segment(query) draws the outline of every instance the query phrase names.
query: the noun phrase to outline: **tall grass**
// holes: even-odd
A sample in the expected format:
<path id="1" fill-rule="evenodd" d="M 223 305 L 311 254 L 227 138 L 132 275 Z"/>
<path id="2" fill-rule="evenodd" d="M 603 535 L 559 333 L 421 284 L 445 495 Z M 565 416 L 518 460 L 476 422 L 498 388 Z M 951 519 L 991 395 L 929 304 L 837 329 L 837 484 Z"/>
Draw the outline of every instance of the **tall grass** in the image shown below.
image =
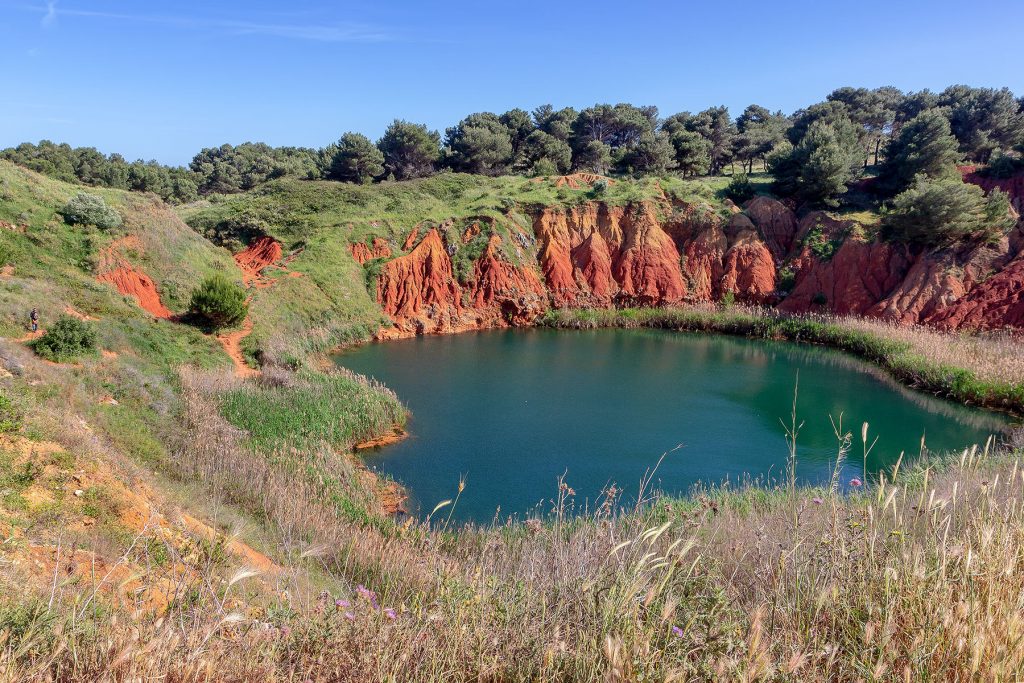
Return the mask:
<path id="1" fill-rule="evenodd" d="M 725 308 L 551 310 L 540 323 L 557 328 L 582 329 L 605 327 L 646 327 L 696 332 L 705 332 L 819 344 L 842 350 L 879 365 L 906 385 L 965 403 L 1024 415 L 1024 345 L 1009 337 L 970 337 L 916 328 L 906 329 L 876 321 L 824 316 L 789 316 L 770 309 L 732 307 Z"/>
<path id="2" fill-rule="evenodd" d="M 551 515 L 533 523 L 440 532 L 419 524 L 385 533 L 324 518 L 329 544 L 303 555 L 329 568 L 340 582 L 326 593 L 282 596 L 276 608 L 235 616 L 228 625 L 211 613 L 201 622 L 144 621 L 114 624 L 92 636 L 55 614 L 31 649 L 8 640 L 3 661 L 10 673 L 54 672 L 63 680 L 90 680 L 103 676 L 239 680 L 391 681 L 824 680 L 1016 680 L 1024 669 L 1024 496 L 1024 476 L 1015 458 L 972 448 L 953 460 L 921 464 L 855 496 L 780 486 L 773 489 L 704 490 L 687 499 L 656 498 L 650 505 L 620 514 L 610 505 L 581 520 L 561 513 L 573 495 L 563 490 Z M 286 485 L 267 493 L 278 498 L 302 493 Z"/>

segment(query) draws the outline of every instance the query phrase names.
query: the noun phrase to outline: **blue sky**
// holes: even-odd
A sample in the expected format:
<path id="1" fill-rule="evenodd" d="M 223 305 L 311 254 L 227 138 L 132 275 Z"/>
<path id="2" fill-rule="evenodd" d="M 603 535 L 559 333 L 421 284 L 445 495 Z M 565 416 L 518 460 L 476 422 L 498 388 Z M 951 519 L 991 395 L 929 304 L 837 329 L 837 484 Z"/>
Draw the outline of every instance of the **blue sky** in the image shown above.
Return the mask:
<path id="1" fill-rule="evenodd" d="M 393 118 L 406 118 L 442 130 L 470 112 L 534 107 L 543 103 L 581 108 L 597 102 L 656 104 L 663 115 L 725 103 L 736 116 L 751 101 L 786 112 L 821 99 L 839 85 L 940 89 L 951 83 L 1007 87 L 1024 95 L 1019 27 L 1024 23 L 1024 2 L 891 2 L 755 1 L 695 2 L 440 2 L 418 1 L 331 2 L 250 0 L 151 2 L 120 0 L 0 0 L 0 147 L 46 138 L 167 163 L 186 163 L 201 147 L 252 140 L 278 145 L 323 146 L 351 129 L 376 139 Z"/>

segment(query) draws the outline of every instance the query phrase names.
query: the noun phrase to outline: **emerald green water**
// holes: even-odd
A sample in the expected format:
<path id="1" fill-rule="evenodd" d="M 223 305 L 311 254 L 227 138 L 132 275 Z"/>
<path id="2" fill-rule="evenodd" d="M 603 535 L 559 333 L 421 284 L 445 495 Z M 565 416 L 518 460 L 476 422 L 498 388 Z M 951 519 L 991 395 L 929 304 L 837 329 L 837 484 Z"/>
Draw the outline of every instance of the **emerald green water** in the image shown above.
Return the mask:
<path id="1" fill-rule="evenodd" d="M 861 424 L 869 422 L 869 439 L 879 438 L 867 462 L 870 473 L 892 465 L 904 450 L 908 459 L 919 456 L 922 435 L 931 451 L 947 451 L 982 442 L 1008 425 L 1006 418 L 906 390 L 868 365 L 837 351 L 793 344 L 650 330 L 560 331 L 541 329 L 423 337 L 362 346 L 338 355 L 337 363 L 387 383 L 411 410 L 410 438 L 366 455 L 367 463 L 405 485 L 412 496 L 410 511 L 424 516 L 440 501 L 454 497 L 461 477 L 466 485 L 453 514 L 454 520 L 484 522 L 548 508 L 557 493 L 559 475 L 575 490 L 578 505 L 595 500 L 612 481 L 635 498 L 640 478 L 667 451 L 682 445 L 663 460 L 653 486 L 669 493 L 684 493 L 698 482 L 715 484 L 750 477 L 768 480 L 784 478 L 787 450 L 783 421 L 789 422 L 795 383 L 799 372 L 798 421 L 805 422 L 798 436 L 798 478 L 804 482 L 827 482 L 837 453 L 830 415 L 855 437 L 842 477 L 844 484 L 862 474 Z"/>

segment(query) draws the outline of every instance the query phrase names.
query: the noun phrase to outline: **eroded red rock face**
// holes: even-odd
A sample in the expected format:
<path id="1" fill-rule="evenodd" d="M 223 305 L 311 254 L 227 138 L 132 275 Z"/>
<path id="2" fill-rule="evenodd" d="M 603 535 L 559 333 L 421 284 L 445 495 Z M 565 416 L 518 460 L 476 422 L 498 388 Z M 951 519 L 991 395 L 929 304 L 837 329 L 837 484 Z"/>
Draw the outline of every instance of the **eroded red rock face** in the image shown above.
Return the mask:
<path id="1" fill-rule="evenodd" d="M 777 261 L 781 260 L 789 254 L 794 242 L 797 231 L 798 223 L 794 212 L 777 200 L 766 197 L 756 197 L 748 202 L 744 210 L 746 214 L 757 227 L 766 247 Z"/>
<path id="2" fill-rule="evenodd" d="M 516 267 L 500 258 L 498 250 L 502 238 L 495 234 L 490 237 L 485 253 L 476 262 L 470 288 L 470 305 L 482 318 L 477 321 L 478 326 L 498 326 L 503 323 L 514 325 L 529 324 L 547 309 L 547 294 L 538 276 L 530 269 Z"/>
<path id="3" fill-rule="evenodd" d="M 564 210 L 544 209 L 534 219 L 534 231 L 541 245 L 539 259 L 554 306 L 607 306 L 615 302 L 655 305 L 682 302 L 687 292 L 680 268 L 680 254 L 671 237 L 664 231 L 652 204 L 645 203 L 629 207 L 613 207 L 593 202 Z"/>
<path id="4" fill-rule="evenodd" d="M 280 260 L 282 255 L 282 248 L 280 243 L 271 237 L 267 236 L 260 236 L 255 239 L 243 250 L 235 255 L 234 259 L 241 270 L 243 275 L 243 282 L 247 286 L 256 282 L 259 278 L 263 269 L 274 264 Z"/>
<path id="5" fill-rule="evenodd" d="M 668 198 L 621 207 L 593 201 L 576 206 L 538 209 L 533 216 L 533 236 L 509 223 L 511 243 L 503 245 L 491 219 L 481 218 L 456 231 L 451 221 L 427 232 L 413 248 L 421 230 L 413 228 L 404 242 L 408 253 L 385 263 L 378 285 L 378 301 L 395 323 L 394 335 L 455 331 L 485 327 L 531 324 L 548 307 L 662 306 L 690 302 L 714 302 L 730 295 L 740 302 L 774 305 L 789 313 L 819 312 L 876 317 L 904 324 L 932 324 L 948 328 L 1024 326 L 1024 242 L 1021 225 L 996 245 L 962 246 L 955 250 L 930 251 L 861 237 L 855 223 L 815 211 L 798 220 L 788 206 L 769 198 L 754 198 L 743 211 L 717 212 L 705 204 L 672 203 Z M 473 264 L 464 284 L 457 282 L 449 255 L 489 229 L 491 235 L 484 252 Z M 779 291 L 781 269 L 793 280 L 790 293 Z M 370 245 L 354 245 L 355 250 L 377 256 Z M 453 244 L 446 244 L 441 229 L 451 236 Z"/>
<path id="6" fill-rule="evenodd" d="M 622 223 L 623 238 L 618 256 L 613 262 L 612 271 L 614 280 L 620 284 L 622 302 L 647 306 L 677 303 L 683 300 L 687 292 L 680 270 L 680 255 L 673 241 L 662 228 L 651 204 L 645 202 L 631 215 L 627 215 Z"/>
<path id="7" fill-rule="evenodd" d="M 816 259 L 808 253 L 801 256 L 793 290 L 779 305 L 780 310 L 795 313 L 827 311 L 842 315 L 865 315 L 903 281 L 910 264 L 910 259 L 905 249 L 886 243 L 850 240 L 842 244 L 829 260 Z"/>
<path id="8" fill-rule="evenodd" d="M 724 255 L 722 273 L 718 288 L 718 298 L 724 297 L 726 292 L 732 292 L 736 300 L 753 303 L 766 303 L 772 298 L 776 288 L 776 275 L 775 258 L 769 246 L 763 241 L 754 225 L 748 217 L 742 214 L 736 214 L 730 221 L 725 231 L 729 247 Z"/>
<path id="9" fill-rule="evenodd" d="M 774 299 L 777 276 L 776 259 L 751 219 L 743 213 L 735 213 L 723 227 L 718 219 L 708 220 L 707 216 L 700 217 L 696 223 L 676 231 L 677 238 L 684 243 L 684 273 L 690 286 L 690 300 L 705 302 L 718 301 L 730 293 L 737 301 L 762 304 Z"/>
<path id="10" fill-rule="evenodd" d="M 1024 328 L 1024 259 L 1018 258 L 1001 271 L 979 284 L 959 300 L 933 314 L 928 322 L 945 329 L 995 329 L 1007 327 Z"/>
<path id="11" fill-rule="evenodd" d="M 505 260 L 498 249 L 502 239 L 496 234 L 492 235 L 484 252 L 475 262 L 467 285 L 461 286 L 454 274 L 452 263 L 440 232 L 432 228 L 411 252 L 385 263 L 378 282 L 377 297 L 384 311 L 395 323 L 394 329 L 384 331 L 381 336 L 401 336 L 424 333 L 456 332 L 471 329 L 530 324 L 547 309 L 547 293 L 538 275 L 529 267 L 518 267 Z"/>
<path id="12" fill-rule="evenodd" d="M 380 258 L 386 258 L 392 256 L 392 250 L 386 239 L 379 237 L 375 237 L 370 246 L 364 243 L 356 243 L 349 246 L 354 259 L 361 265 L 373 259 Z M 280 256 L 280 250 L 278 250 L 278 256 Z"/>
<path id="13" fill-rule="evenodd" d="M 101 282 L 111 283 L 122 295 L 134 297 L 139 306 L 157 318 L 170 318 L 173 313 L 162 304 L 155 285 L 151 278 L 141 271 L 127 266 L 123 266 L 100 274 L 96 278 Z"/>
<path id="14" fill-rule="evenodd" d="M 461 290 L 453 274 L 452 265 L 439 232 L 433 228 L 411 252 L 384 264 L 378 283 L 377 298 L 385 313 L 391 317 L 402 332 L 439 332 L 448 331 L 458 326 L 462 313 Z"/>

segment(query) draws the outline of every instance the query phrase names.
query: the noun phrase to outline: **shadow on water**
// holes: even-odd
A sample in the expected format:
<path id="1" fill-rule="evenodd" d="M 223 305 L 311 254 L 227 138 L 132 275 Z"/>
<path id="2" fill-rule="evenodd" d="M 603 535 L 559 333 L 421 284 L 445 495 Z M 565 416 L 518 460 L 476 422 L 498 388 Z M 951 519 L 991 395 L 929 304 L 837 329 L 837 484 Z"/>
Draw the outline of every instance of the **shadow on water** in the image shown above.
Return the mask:
<path id="1" fill-rule="evenodd" d="M 701 483 L 783 477 L 787 451 L 783 421 L 788 422 L 798 373 L 797 419 L 804 422 L 798 440 L 798 480 L 815 484 L 829 479 L 838 445 L 831 420 L 842 420 L 843 431 L 853 433 L 853 447 L 841 474 L 845 479 L 862 474 L 861 424 L 869 422 L 869 440 L 879 437 L 866 465 L 870 473 L 889 467 L 905 452 L 908 459 L 918 456 L 922 437 L 932 452 L 960 449 L 1006 430 L 1008 418 L 909 390 L 867 363 L 830 349 L 787 343 L 651 330 L 565 331 L 534 329 L 419 338 L 362 346 L 337 355 L 337 363 L 387 383 L 411 409 L 410 439 L 366 455 L 367 463 L 405 484 L 426 514 L 438 501 L 453 497 L 460 477 L 468 483 L 452 518 L 461 521 L 489 522 L 496 513 L 521 515 L 552 497 L 562 474 L 581 499 L 595 500 L 610 482 L 635 493 L 638 479 L 666 452 L 681 444 L 662 464 L 652 485 L 668 493 L 682 493 Z"/>

